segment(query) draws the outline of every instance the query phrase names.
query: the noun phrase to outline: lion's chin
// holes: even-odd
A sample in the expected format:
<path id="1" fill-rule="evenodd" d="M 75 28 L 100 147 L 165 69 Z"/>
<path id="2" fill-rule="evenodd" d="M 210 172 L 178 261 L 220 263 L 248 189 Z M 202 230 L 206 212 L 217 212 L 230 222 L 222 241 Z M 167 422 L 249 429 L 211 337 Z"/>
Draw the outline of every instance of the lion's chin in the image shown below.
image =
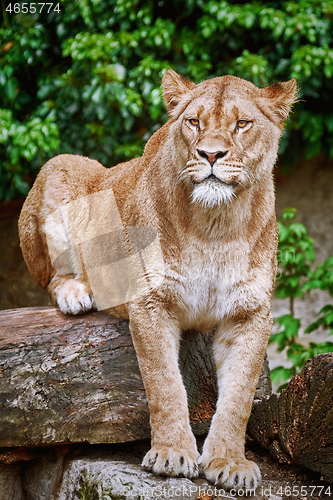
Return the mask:
<path id="1" fill-rule="evenodd" d="M 228 204 L 235 196 L 234 188 L 233 186 L 216 182 L 203 182 L 194 186 L 191 196 L 192 203 L 198 203 L 202 205 L 206 208 L 212 208 L 217 207 L 223 204 Z"/>

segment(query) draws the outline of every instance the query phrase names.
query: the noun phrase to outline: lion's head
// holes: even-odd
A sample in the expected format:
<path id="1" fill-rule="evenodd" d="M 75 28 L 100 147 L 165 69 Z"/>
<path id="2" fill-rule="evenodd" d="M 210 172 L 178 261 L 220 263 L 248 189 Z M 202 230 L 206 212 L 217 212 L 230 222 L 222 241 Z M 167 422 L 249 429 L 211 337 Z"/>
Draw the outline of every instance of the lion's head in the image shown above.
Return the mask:
<path id="1" fill-rule="evenodd" d="M 255 183 L 260 183 L 266 175 L 270 175 L 276 160 L 279 140 L 283 129 L 283 124 L 288 116 L 291 105 L 296 101 L 297 91 L 297 84 L 295 79 L 286 82 L 276 83 L 261 89 L 246 80 L 232 76 L 217 77 L 203 82 L 197 85 L 182 77 L 172 70 L 168 70 L 163 77 L 163 94 L 170 117 L 170 130 L 174 139 L 175 157 L 182 160 L 177 162 L 179 181 L 184 183 L 190 195 L 192 202 L 212 207 L 228 202 L 241 191 L 248 188 Z"/>

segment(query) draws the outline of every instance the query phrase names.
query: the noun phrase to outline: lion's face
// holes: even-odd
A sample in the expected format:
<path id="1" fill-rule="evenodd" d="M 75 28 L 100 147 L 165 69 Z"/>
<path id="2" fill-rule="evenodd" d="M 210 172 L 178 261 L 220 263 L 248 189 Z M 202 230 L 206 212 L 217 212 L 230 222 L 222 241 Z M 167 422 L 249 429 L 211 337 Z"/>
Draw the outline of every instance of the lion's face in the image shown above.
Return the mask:
<path id="1" fill-rule="evenodd" d="M 164 95 L 173 124 L 171 126 L 176 138 L 175 145 L 182 160 L 179 166 L 178 178 L 186 187 L 190 194 L 192 202 L 199 203 L 211 207 L 230 202 L 239 192 L 262 180 L 265 175 L 270 174 L 275 162 L 284 120 L 287 116 L 291 104 L 295 98 L 296 82 L 291 81 L 261 89 L 242 79 L 229 76 L 212 79 L 196 86 L 170 71 L 163 77 Z"/>
<path id="2" fill-rule="evenodd" d="M 223 98 L 218 95 L 210 98 L 203 96 L 196 99 L 186 108 L 181 117 L 181 132 L 183 139 L 187 146 L 188 156 L 186 167 L 181 173 L 181 178 L 189 180 L 194 188 L 191 195 L 193 202 L 201 202 L 210 207 L 225 202 L 230 202 L 240 189 L 246 189 L 253 181 L 254 169 L 263 153 L 263 142 L 267 147 L 268 138 L 265 133 L 266 118 L 259 113 L 255 105 L 245 99 L 230 95 Z"/>

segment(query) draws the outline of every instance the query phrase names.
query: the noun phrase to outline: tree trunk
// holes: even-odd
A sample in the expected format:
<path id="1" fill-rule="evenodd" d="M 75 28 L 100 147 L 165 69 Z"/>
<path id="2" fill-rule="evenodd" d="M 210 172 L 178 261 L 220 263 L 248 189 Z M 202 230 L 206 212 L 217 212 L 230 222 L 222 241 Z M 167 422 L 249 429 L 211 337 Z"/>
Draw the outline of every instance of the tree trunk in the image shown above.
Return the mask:
<path id="1" fill-rule="evenodd" d="M 145 392 L 130 335 L 127 321 L 113 317 L 105 312 L 95 312 L 78 316 L 65 316 L 55 307 L 35 307 L 2 311 L 0 317 L 0 447 L 11 447 L 74 442 L 107 443 L 132 441 L 150 437 L 149 411 Z M 211 353 L 212 333 L 185 332 L 181 346 L 179 363 L 188 395 L 191 423 L 195 434 L 207 433 L 211 417 L 215 410 L 216 394 L 216 375 Z M 259 397 L 267 390 L 267 373 L 263 377 L 258 393 Z"/>
<path id="2" fill-rule="evenodd" d="M 150 434 L 148 406 L 127 323 L 102 312 L 73 317 L 66 316 L 54 307 L 28 308 L 4 311 L 0 315 L 1 336 L 0 345 L 0 446 L 18 446 L 80 442 L 101 443 L 120 442 L 147 438 Z"/>
<path id="3" fill-rule="evenodd" d="M 248 427 L 249 435 L 270 451 L 281 462 L 296 463 L 321 473 L 326 481 L 333 483 L 333 353 L 317 354 L 313 359 L 308 361 L 302 371 L 293 378 L 285 389 L 279 394 L 275 394 L 264 400 L 256 402 L 253 407 Z"/>

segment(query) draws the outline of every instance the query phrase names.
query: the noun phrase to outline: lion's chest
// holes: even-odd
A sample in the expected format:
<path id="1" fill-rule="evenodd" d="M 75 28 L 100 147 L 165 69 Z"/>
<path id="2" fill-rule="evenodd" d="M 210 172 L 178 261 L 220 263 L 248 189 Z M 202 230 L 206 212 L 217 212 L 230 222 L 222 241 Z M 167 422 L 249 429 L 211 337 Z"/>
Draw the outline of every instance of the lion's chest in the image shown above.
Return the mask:
<path id="1" fill-rule="evenodd" d="M 180 260 L 168 268 L 167 279 L 173 291 L 173 295 L 182 328 L 212 329 L 219 323 L 224 316 L 230 314 L 239 303 L 242 295 L 243 284 L 247 282 L 249 273 L 248 256 L 248 247 L 240 241 L 238 245 L 220 245 L 216 244 L 204 245 L 190 245 L 182 251 Z"/>

